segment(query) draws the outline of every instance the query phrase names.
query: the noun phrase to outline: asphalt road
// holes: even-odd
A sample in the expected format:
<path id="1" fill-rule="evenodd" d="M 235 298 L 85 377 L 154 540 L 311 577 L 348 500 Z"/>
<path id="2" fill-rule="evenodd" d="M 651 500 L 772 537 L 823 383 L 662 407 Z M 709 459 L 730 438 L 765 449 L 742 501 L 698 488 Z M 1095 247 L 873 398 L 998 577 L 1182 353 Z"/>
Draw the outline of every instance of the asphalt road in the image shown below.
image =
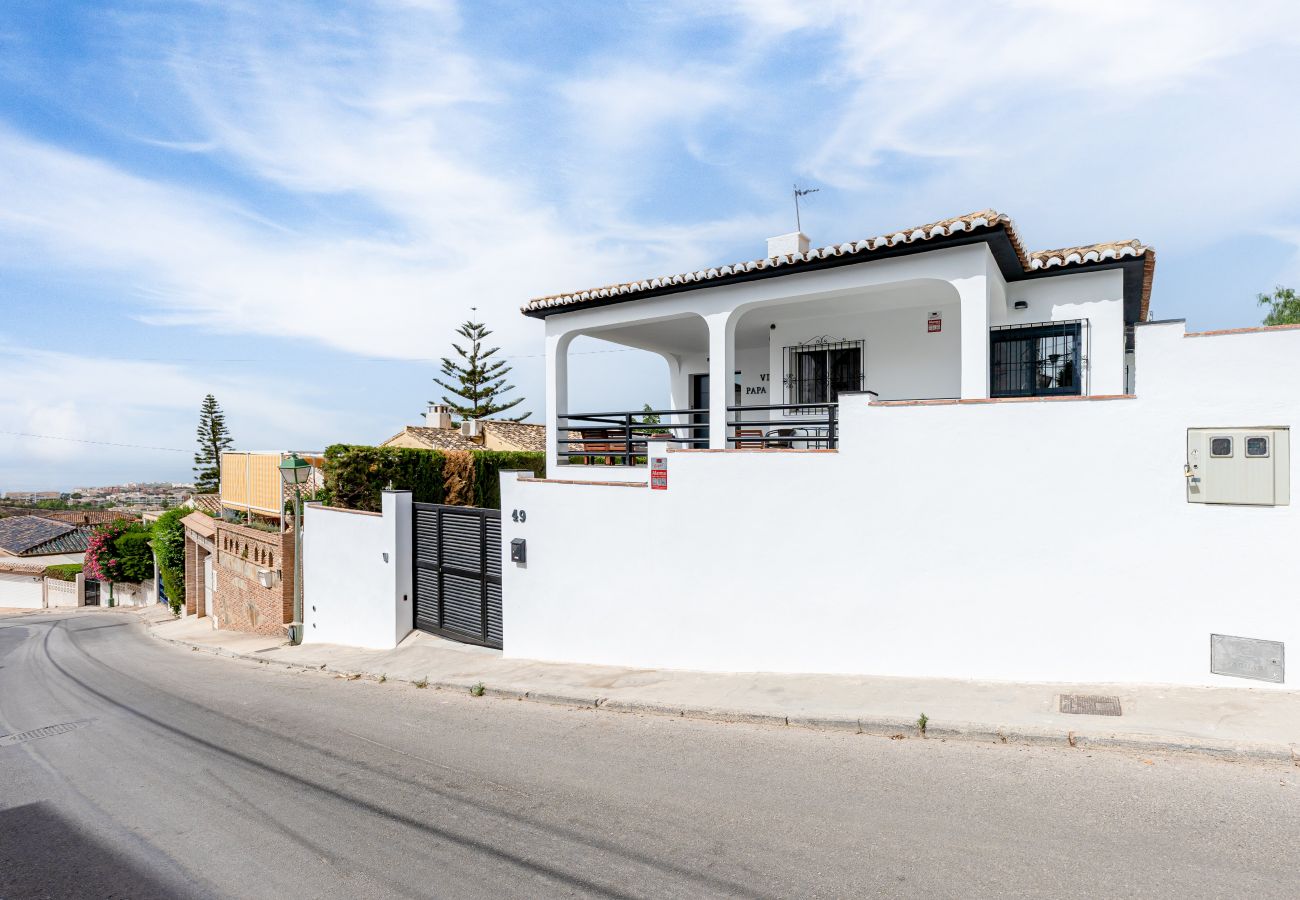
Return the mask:
<path id="1" fill-rule="evenodd" d="M 297 672 L 191 652 L 151 639 L 133 614 L 103 610 L 0 618 L 0 823 L 0 898 L 53 897 L 748 897 L 1148 897 L 1300 897 L 1300 769 L 1276 764 L 872 737 L 576 710 Z"/>

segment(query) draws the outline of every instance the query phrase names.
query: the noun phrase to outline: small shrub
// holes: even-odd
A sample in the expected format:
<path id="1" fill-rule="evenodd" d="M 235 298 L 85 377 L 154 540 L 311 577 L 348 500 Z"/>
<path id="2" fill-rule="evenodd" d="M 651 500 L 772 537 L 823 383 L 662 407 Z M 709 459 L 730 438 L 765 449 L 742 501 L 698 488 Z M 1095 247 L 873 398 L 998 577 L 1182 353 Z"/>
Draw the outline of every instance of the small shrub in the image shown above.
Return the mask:
<path id="1" fill-rule="evenodd" d="M 73 564 L 63 564 L 47 566 L 44 572 L 45 576 L 57 580 L 69 582 L 75 582 L 77 574 L 80 574 L 83 570 L 83 565 L 75 563 Z"/>
<path id="2" fill-rule="evenodd" d="M 420 689 L 424 689 L 428 687 L 429 681 L 427 676 L 423 678 L 414 682 L 413 683 L 416 688 Z"/>
<path id="3" fill-rule="evenodd" d="M 917 729 L 922 737 L 925 737 L 929 719 L 927 715 L 923 712 L 922 712 L 916 722 Z"/>
<path id="4" fill-rule="evenodd" d="M 469 690 L 471 696 L 480 697 L 484 695 L 485 690 L 485 686 L 482 682 L 478 682 L 470 687 Z"/>

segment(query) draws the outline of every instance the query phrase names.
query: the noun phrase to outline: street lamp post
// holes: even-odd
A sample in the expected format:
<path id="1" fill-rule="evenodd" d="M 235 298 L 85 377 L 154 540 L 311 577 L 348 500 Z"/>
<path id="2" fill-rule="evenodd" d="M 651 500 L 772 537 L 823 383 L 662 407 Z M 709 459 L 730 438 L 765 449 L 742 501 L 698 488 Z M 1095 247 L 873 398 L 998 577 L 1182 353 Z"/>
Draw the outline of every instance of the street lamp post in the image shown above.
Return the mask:
<path id="1" fill-rule="evenodd" d="M 301 644 L 303 635 L 303 611 L 301 573 L 302 540 L 301 497 L 302 487 L 309 479 L 312 467 L 295 453 L 291 453 L 289 458 L 283 460 L 278 468 L 285 484 L 293 488 L 294 506 L 294 557 L 293 580 L 293 621 L 290 627 L 290 642 L 295 645 Z"/>

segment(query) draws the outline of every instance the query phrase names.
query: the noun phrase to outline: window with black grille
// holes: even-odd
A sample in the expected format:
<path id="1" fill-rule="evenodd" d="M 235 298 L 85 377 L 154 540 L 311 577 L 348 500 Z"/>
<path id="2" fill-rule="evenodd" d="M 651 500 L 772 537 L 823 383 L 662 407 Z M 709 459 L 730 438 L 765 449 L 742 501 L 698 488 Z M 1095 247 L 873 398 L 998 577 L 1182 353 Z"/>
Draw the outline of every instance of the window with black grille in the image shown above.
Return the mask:
<path id="1" fill-rule="evenodd" d="M 840 391 L 859 391 L 863 389 L 863 361 L 864 341 L 837 340 L 803 344 L 785 348 L 785 382 L 787 404 L 812 404 L 837 402 Z M 798 414 L 804 410 L 793 410 Z M 810 408 L 809 413 L 818 411 Z"/>
<path id="2" fill-rule="evenodd" d="M 992 397 L 1082 395 L 1085 361 L 1083 350 L 1085 322 L 1077 320 L 1019 326 L 998 326 L 990 330 L 990 388 Z"/>

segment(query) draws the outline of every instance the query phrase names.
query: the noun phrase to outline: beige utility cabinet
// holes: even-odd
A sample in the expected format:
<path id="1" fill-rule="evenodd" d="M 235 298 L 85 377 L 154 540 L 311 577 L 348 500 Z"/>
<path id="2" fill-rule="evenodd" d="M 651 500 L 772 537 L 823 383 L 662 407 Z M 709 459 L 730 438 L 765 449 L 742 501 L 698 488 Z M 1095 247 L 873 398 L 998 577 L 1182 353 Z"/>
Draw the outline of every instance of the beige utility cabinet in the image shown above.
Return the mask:
<path id="1" fill-rule="evenodd" d="M 1261 505 L 1289 505 L 1289 427 L 1258 427 L 1254 428 L 1189 428 L 1187 434 L 1187 455 L 1186 474 L 1188 502 L 1216 504 Z"/>

